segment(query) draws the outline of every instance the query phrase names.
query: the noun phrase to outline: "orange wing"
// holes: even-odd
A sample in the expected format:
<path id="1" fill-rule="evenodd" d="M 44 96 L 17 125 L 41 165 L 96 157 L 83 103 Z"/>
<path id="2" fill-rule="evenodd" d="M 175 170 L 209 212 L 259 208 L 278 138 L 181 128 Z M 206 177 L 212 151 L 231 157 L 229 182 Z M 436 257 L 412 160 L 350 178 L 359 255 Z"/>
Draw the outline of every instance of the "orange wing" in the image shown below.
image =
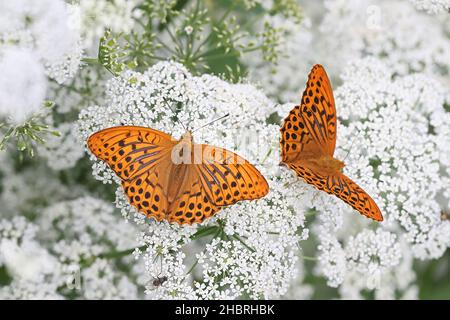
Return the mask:
<path id="1" fill-rule="evenodd" d="M 362 214 L 377 221 L 383 220 L 380 210 L 371 197 L 355 183 L 335 168 L 336 161 L 333 157 L 336 141 L 336 112 L 334 99 L 330 82 L 324 68 L 320 65 L 315 65 L 310 72 L 300 105 L 293 108 L 284 122 L 281 133 L 282 162 L 286 164 L 308 183 L 329 194 L 333 194 L 348 203 Z M 332 164 L 330 168 L 320 168 L 312 163 Z"/>
<path id="2" fill-rule="evenodd" d="M 250 200 L 260 198 L 266 195 L 269 189 L 266 180 L 256 168 L 248 162 L 234 153 L 225 149 L 214 147 L 207 145 L 200 145 L 202 154 L 202 159 L 201 163 L 187 165 L 186 178 L 180 188 L 176 197 L 170 206 L 169 215 L 168 220 L 180 223 L 189 223 L 200 222 L 216 213 L 221 207 L 230 205 L 242 200 Z"/>
<path id="3" fill-rule="evenodd" d="M 232 152 L 221 148 L 205 145 L 201 145 L 203 152 L 203 163 L 196 166 L 197 171 L 201 182 L 208 196 L 216 206 L 221 206 L 230 205 L 242 200 L 251 200 L 263 197 L 268 193 L 269 189 L 267 182 L 262 174 L 251 164 L 243 158 Z"/>
<path id="4" fill-rule="evenodd" d="M 326 154 L 333 156 L 336 142 L 336 112 L 333 94 L 329 79 L 324 69 L 321 65 L 315 65 L 310 72 L 306 86 L 300 105 L 294 107 L 284 121 L 281 131 L 282 162 L 286 162 L 296 160 L 303 156 L 316 156 Z"/>
<path id="5" fill-rule="evenodd" d="M 123 180 L 129 180 L 149 171 L 163 161 L 166 157 L 170 155 L 172 148 L 177 142 L 173 140 L 171 136 L 163 132 L 143 127 L 129 126 L 121 126 L 104 129 L 90 136 L 88 140 L 88 147 L 95 156 L 107 163 L 114 172 Z"/>
<path id="6" fill-rule="evenodd" d="M 372 198 L 360 187 L 353 181 L 345 175 L 339 172 L 337 172 L 331 175 L 327 175 L 319 172 L 319 170 L 308 167 L 306 163 L 299 162 L 287 165 L 308 183 L 323 191 L 336 196 L 352 206 L 356 210 L 366 217 L 379 221 L 384 221 L 380 210 Z"/>
<path id="7" fill-rule="evenodd" d="M 124 126 L 106 129 L 92 135 L 88 140 L 88 145 L 93 154 L 107 163 L 116 174 L 121 178 L 123 187 L 132 205 L 146 215 L 159 221 L 163 219 L 181 224 L 199 223 L 215 214 L 223 206 L 229 205 L 241 200 L 257 199 L 267 194 L 268 190 L 267 182 L 255 167 L 242 158 L 227 150 L 206 145 L 200 145 L 204 156 L 200 164 L 173 164 L 171 156 L 173 147 L 178 143 L 165 133 L 142 127 L 128 127 Z"/>
<path id="8" fill-rule="evenodd" d="M 166 217 L 169 203 L 165 189 L 162 184 L 161 177 L 164 177 L 171 164 L 170 157 L 172 148 L 177 142 L 173 140 L 171 136 L 163 132 L 143 127 L 129 126 L 121 126 L 104 129 L 90 136 L 88 140 L 88 147 L 95 156 L 107 163 L 122 181 L 122 185 L 130 203 L 140 211 L 148 216 L 160 220 Z"/>
<path id="9" fill-rule="evenodd" d="M 199 176 L 193 165 L 188 165 L 187 178 L 185 184 L 171 204 L 167 220 L 170 222 L 176 222 L 180 224 L 184 224 L 200 223 L 213 215 L 221 209 L 221 208 L 213 203 L 208 196 L 207 192 L 199 178 Z"/>

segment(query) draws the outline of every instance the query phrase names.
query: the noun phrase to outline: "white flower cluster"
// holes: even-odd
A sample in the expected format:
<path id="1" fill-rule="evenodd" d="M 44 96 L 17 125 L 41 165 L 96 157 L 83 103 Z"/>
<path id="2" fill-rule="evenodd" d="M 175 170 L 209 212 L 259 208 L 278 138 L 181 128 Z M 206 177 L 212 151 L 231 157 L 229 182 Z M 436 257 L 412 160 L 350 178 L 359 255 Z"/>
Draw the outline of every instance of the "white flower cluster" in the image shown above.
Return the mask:
<path id="1" fill-rule="evenodd" d="M 193 130 L 229 112 L 230 117 L 196 132 L 195 140 L 236 151 L 258 167 L 268 179 L 271 190 L 268 196 L 258 201 L 243 202 L 224 209 L 201 227 L 223 226 L 219 235 L 208 242 L 189 240 L 197 231 L 201 230 L 199 226 L 182 227 L 161 222 L 150 221 L 148 229 L 141 237 L 141 242 L 148 248 L 137 251 L 138 255 L 143 255 L 150 282 L 147 286 L 147 293 L 153 298 L 235 298 L 247 296 L 254 298 L 271 298 L 280 296 L 287 292 L 290 283 L 297 273 L 296 269 L 298 242 L 307 238 L 307 230 L 303 229 L 304 219 L 302 204 L 297 201 L 303 190 L 299 188 L 285 189 L 286 171 L 278 171 L 278 126 L 266 124 L 266 118 L 276 110 L 274 104 L 252 86 L 245 84 L 232 85 L 216 77 L 206 75 L 199 77 L 192 76 L 183 66 L 175 63 L 161 62 L 148 69 L 145 73 L 127 72 L 109 82 L 105 106 L 95 106 L 87 108 L 81 113 L 79 124 L 81 137 L 84 142 L 90 134 L 101 129 L 117 125 L 141 125 L 165 131 L 178 138 L 183 132 L 183 124 Z M 114 175 L 104 164 L 96 161 L 93 167 L 95 176 L 105 182 L 112 182 Z M 122 187 L 117 190 L 117 203 L 126 217 L 136 213 L 124 198 Z M 192 246 L 198 253 L 194 256 L 186 257 L 185 249 Z M 168 277 L 161 286 L 154 286 L 153 282 L 160 277 Z M 142 215 L 138 214 L 137 220 L 143 222 Z M 174 122 L 174 111 L 179 122 Z M 191 265 L 197 266 L 189 273 Z"/>
<path id="2" fill-rule="evenodd" d="M 5 265 L 11 278 L 11 284 L 0 289 L 0 296 L 5 298 L 36 299 L 54 299 L 73 294 L 80 298 L 91 299 L 134 299 L 138 297 L 139 291 L 134 279 L 129 279 L 127 274 L 121 271 L 118 260 L 108 261 L 109 256 L 100 254 L 115 253 L 135 248 L 136 229 L 131 225 L 126 223 L 119 217 L 114 217 L 112 205 L 88 196 L 71 201 L 56 203 L 43 211 L 35 224 L 31 224 L 21 217 L 0 221 L 0 266 Z M 129 264 L 131 260 L 125 256 L 121 263 Z"/>
<path id="3" fill-rule="evenodd" d="M 5 299 L 60 299 L 61 297 L 57 292 L 57 288 L 64 283 L 62 274 L 61 274 L 58 260 L 37 242 L 35 238 L 38 227 L 28 222 L 22 217 L 15 217 L 11 220 L 6 219 L 0 220 L 0 267 L 6 267 L 7 271 L 11 278 L 11 283 L 7 286 L 0 287 L 0 298 Z"/>
<path id="4" fill-rule="evenodd" d="M 78 160 L 84 156 L 84 151 L 83 146 L 78 143 L 76 123 L 62 123 L 54 129 L 61 135 L 59 136 L 51 136 L 46 139 L 46 143 L 38 146 L 37 150 L 40 156 L 45 158 L 49 167 L 55 170 L 61 170 L 71 168 L 75 166 Z"/>
<path id="5" fill-rule="evenodd" d="M 78 185 L 67 186 L 63 183 L 56 172 L 49 172 L 48 167 L 42 162 L 20 167 L 16 169 L 14 163 L 11 158 L 1 159 L 2 167 L 0 168 L 1 176 L 1 189 L 0 200 L 3 218 L 10 218 L 20 213 L 26 213 L 34 215 L 45 207 L 50 203 L 61 201 L 63 199 L 79 196 L 83 193 L 83 189 Z"/>
<path id="6" fill-rule="evenodd" d="M 394 78 L 394 72 L 376 58 L 367 58 L 350 63 L 342 77 L 344 84 L 334 91 L 340 121 L 336 155 L 347 162 L 345 173 L 356 180 L 370 194 L 377 200 L 386 221 L 379 226 L 375 232 L 365 229 L 368 223 L 364 218 L 355 216 L 355 212 L 349 207 L 345 207 L 345 215 L 351 215 L 352 222 L 344 221 L 349 218 L 333 210 L 335 222 L 331 223 L 331 215 L 321 203 L 324 199 L 317 200 L 316 209 L 320 211 L 325 208 L 314 231 L 319 239 L 319 272 L 326 276 L 330 285 L 337 286 L 341 284 L 347 296 L 356 297 L 355 291 L 350 295 L 349 282 L 353 283 L 357 291 L 377 288 L 378 297 L 395 298 L 394 290 L 409 290 L 408 285 L 396 278 L 389 282 L 379 280 L 388 272 L 395 278 L 395 268 L 402 266 L 413 275 L 411 258 L 429 259 L 441 257 L 450 245 L 450 221 L 441 219 L 441 211 L 448 206 L 449 170 L 450 166 L 448 148 L 450 141 L 449 128 L 450 114 L 445 111 L 444 104 L 448 91 L 430 77 L 422 74 Z M 376 286 L 378 280 L 380 287 Z"/>
<path id="7" fill-rule="evenodd" d="M 0 49 L 0 68 L 2 71 L 0 77 L 0 116 L 8 118 L 14 124 L 21 124 L 40 108 L 45 98 L 47 87 L 47 81 L 44 68 L 37 57 L 29 50 L 17 48 Z"/>
<path id="8" fill-rule="evenodd" d="M 81 19 L 81 32 L 83 36 L 84 46 L 86 48 L 94 54 L 97 53 L 99 39 L 103 34 L 106 28 L 110 29 L 114 32 L 121 33 L 119 32 L 128 33 L 132 30 L 134 23 L 134 14 L 133 9 L 143 1 L 139 0 L 77 0 L 73 2 L 78 5 L 79 15 Z"/>
<path id="9" fill-rule="evenodd" d="M 450 66 L 450 44 L 439 20 L 418 12 L 408 1 L 398 0 L 391 1 L 355 0 L 346 1 L 324 1 L 326 12 L 319 26 L 320 32 L 316 37 L 314 53 L 333 74 L 337 75 L 349 61 L 366 56 L 374 56 L 380 58 L 397 74 L 404 75 L 414 72 L 423 72 L 434 75 L 447 74 Z"/>
<path id="10" fill-rule="evenodd" d="M 114 207 L 101 200 L 90 197 L 82 197 L 71 201 L 59 202 L 45 209 L 38 220 L 40 228 L 39 233 L 41 241 L 52 248 L 53 254 L 57 256 L 66 275 L 74 277 L 74 281 L 80 280 L 79 294 L 88 299 L 132 299 L 138 297 L 138 288 L 118 266 L 121 260 L 125 263 L 131 262 L 130 258 L 108 261 L 105 254 L 109 253 L 113 254 L 132 249 L 137 245 L 136 237 L 137 231 L 134 226 L 123 221 L 119 215 L 114 215 Z"/>
<path id="11" fill-rule="evenodd" d="M 425 11 L 430 14 L 448 13 L 450 9 L 450 1 L 448 0 L 409 0 L 417 9 Z"/>
<path id="12" fill-rule="evenodd" d="M 44 170 L 34 168 L 32 174 L 15 174 L 29 183 L 12 185 L 13 179 L 2 180 L 2 188 L 8 187 L 10 190 L 2 192 L 1 202 L 0 239 L 0 268 L 5 268 L 7 276 L 7 285 L 0 286 L 0 297 L 6 299 L 64 299 L 69 296 L 86 299 L 134 299 L 139 298 L 143 290 L 137 281 L 140 264 L 136 264 L 130 256 L 131 251 L 136 247 L 137 229 L 123 220 L 118 212 L 114 216 L 114 207 L 106 202 L 92 197 L 83 197 L 70 201 L 57 202 L 59 198 L 75 197 L 79 190 L 64 191 L 65 187 L 57 183 L 55 177 L 41 175 L 36 177 L 36 172 L 44 172 Z M 23 217 L 13 215 L 24 211 L 29 217 L 35 215 L 33 223 Z M 33 178 L 46 185 L 40 186 L 29 185 Z M 43 209 L 46 203 L 42 199 L 54 200 L 55 203 Z M 130 265 L 130 271 L 124 272 L 121 265 Z M 41 197 L 35 190 L 43 191 Z"/>
<path id="13" fill-rule="evenodd" d="M 21 124 L 40 108 L 46 95 L 47 83 L 47 76 L 61 83 L 74 76 L 79 67 L 82 52 L 79 25 L 72 7 L 62 0 L 44 0 L 40 1 L 26 0 L 2 1 L 0 5 L 2 16 L 0 23 L 0 66 L 2 70 L 0 77 L 0 116 L 7 118 L 13 124 Z"/>
<path id="14" fill-rule="evenodd" d="M 294 101 L 299 99 L 299 90 L 304 84 L 304 79 L 301 77 L 293 77 L 293 74 L 306 74 L 314 63 L 314 58 L 309 54 L 310 46 L 312 46 L 313 36 L 310 29 L 312 23 L 307 17 L 300 23 L 280 15 L 273 15 L 267 20 L 274 28 L 278 28 L 283 31 L 283 38 L 279 49 L 281 53 L 276 65 L 262 61 L 258 54 L 245 55 L 245 62 L 250 66 L 249 71 L 249 78 L 254 82 L 261 86 L 268 95 L 277 99 L 281 102 L 285 102 Z"/>
<path id="15" fill-rule="evenodd" d="M 72 7 L 61 0 L 46 0 L 40 1 L 24 0 L 14 1 L 15 2 L 2 1 L 0 9 L 4 17 L 0 26 L 0 42 L 2 47 L 12 46 L 26 49 L 31 51 L 42 63 L 46 70 L 46 74 L 60 83 L 73 76 L 78 69 L 79 62 L 81 57 L 80 36 L 80 23 L 77 18 Z"/>

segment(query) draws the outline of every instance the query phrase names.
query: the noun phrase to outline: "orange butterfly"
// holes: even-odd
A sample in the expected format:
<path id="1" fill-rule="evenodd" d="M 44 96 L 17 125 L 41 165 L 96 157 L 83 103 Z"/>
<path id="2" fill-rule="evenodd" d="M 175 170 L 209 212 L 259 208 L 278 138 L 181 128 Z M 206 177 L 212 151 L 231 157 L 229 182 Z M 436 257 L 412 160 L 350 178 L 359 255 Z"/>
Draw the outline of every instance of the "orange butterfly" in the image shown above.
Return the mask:
<path id="1" fill-rule="evenodd" d="M 107 163 L 122 181 L 122 185 L 132 205 L 136 207 L 140 212 L 159 221 L 163 219 L 181 224 L 199 223 L 219 211 L 221 207 L 233 204 L 241 200 L 249 200 L 261 198 L 267 194 L 269 190 L 266 180 L 256 168 L 244 159 L 228 150 L 207 145 L 194 144 L 191 132 L 187 131 L 180 140 L 175 140 L 169 135 L 163 132 L 144 127 L 128 126 L 119 126 L 102 130 L 90 136 L 88 140 L 88 147 L 95 156 Z"/>
<path id="2" fill-rule="evenodd" d="M 323 191 L 336 196 L 349 204 L 363 215 L 377 221 L 383 220 L 380 210 L 372 198 L 354 182 L 342 173 L 344 163 L 333 157 L 336 141 L 336 112 L 333 94 L 329 79 L 322 65 L 315 65 L 310 72 L 305 90 L 302 97 L 301 104 L 293 108 L 284 122 L 281 132 L 282 163 L 292 169 L 308 183 Z"/>

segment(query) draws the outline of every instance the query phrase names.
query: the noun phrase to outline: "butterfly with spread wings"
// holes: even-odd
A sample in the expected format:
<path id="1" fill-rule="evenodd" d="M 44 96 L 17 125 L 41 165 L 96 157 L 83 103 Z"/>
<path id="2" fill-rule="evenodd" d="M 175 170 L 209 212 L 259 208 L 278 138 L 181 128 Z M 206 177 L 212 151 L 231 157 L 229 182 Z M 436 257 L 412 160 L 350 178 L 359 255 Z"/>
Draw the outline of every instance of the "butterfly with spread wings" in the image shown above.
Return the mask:
<path id="1" fill-rule="evenodd" d="M 336 143 L 336 130 L 337 124 L 335 104 L 332 89 L 327 75 L 322 65 L 315 65 L 310 72 L 300 105 L 294 107 L 284 121 L 281 131 L 281 150 L 282 164 L 286 165 L 293 170 L 308 183 L 323 191 L 336 196 L 349 204 L 363 215 L 377 221 L 382 221 L 383 217 L 380 210 L 372 198 L 352 180 L 342 173 L 344 163 L 333 157 Z"/>
<path id="2" fill-rule="evenodd" d="M 95 133 L 89 137 L 87 144 L 91 152 L 98 158 L 106 162 L 121 180 L 123 188 L 131 203 L 140 212 L 159 221 L 163 219 L 181 224 L 188 224 L 199 223 L 215 214 L 221 207 L 231 205 L 242 200 L 251 200 L 260 198 L 266 195 L 269 190 L 268 184 L 262 174 L 250 163 L 233 152 L 220 148 L 202 144 L 194 144 L 191 132 L 187 131 L 180 140 L 176 140 L 166 133 L 148 128 L 135 126 L 119 126 L 106 129 Z"/>

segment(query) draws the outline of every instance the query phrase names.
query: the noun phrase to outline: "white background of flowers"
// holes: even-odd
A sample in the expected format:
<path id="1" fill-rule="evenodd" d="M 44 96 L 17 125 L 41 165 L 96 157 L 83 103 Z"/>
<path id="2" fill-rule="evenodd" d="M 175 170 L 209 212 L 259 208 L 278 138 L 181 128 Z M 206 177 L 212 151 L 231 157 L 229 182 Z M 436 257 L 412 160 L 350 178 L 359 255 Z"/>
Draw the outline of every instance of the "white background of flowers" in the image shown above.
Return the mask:
<path id="1" fill-rule="evenodd" d="M 282 31 L 277 64 L 270 63 L 255 51 L 241 58 L 248 73 L 238 83 L 204 72 L 195 73 L 179 62 L 163 59 L 138 71 L 127 68 L 114 76 L 82 59 L 97 55 L 98 43 L 106 28 L 126 34 L 138 29 L 142 0 L 19 1 L 0 1 L 0 105 L 1 129 L 20 126 L 35 117 L 59 133 L 36 146 L 36 156 L 21 160 L 13 142 L 0 153 L 0 299 L 191 299 L 282 298 L 305 299 L 327 297 L 350 299 L 415 299 L 421 297 L 421 277 L 430 265 L 438 266 L 431 276 L 449 281 L 450 258 L 446 252 L 450 244 L 450 139 L 450 4 L 449 0 L 341 1 L 285 1 L 291 6 L 300 6 L 302 18 L 288 12 L 264 14 L 264 20 Z M 239 203 L 225 209 L 204 224 L 184 227 L 145 219 L 129 205 L 113 172 L 87 152 L 85 142 L 89 135 L 101 129 L 118 125 L 140 125 L 162 130 L 178 138 L 185 132 L 180 122 L 196 129 L 228 112 L 230 117 L 195 132 L 195 141 L 232 149 L 256 165 L 268 180 L 271 191 L 263 200 Z M 338 199 L 318 192 L 298 179 L 289 171 L 279 167 L 279 124 L 267 121 L 277 115 L 282 119 L 299 100 L 310 67 L 317 62 L 325 66 L 333 84 L 339 120 L 336 157 L 346 161 L 345 173 L 357 181 L 378 203 L 386 220 L 379 224 L 366 219 Z M 247 1 L 242 5 L 273 8 L 273 0 Z M 198 239 L 192 239 L 201 228 L 221 231 Z M 152 11 L 165 12 L 161 1 L 143 1 L 153 5 Z M 43 112 L 43 103 L 49 99 L 55 103 L 53 112 Z M 248 38 L 259 32 L 263 25 L 256 24 L 249 29 Z M 79 176 L 94 176 L 87 185 Z M 155 285 L 155 279 L 168 278 L 162 285 Z M 181 105 L 175 113 L 167 105 Z M 170 42 L 168 33 L 160 36 Z"/>

